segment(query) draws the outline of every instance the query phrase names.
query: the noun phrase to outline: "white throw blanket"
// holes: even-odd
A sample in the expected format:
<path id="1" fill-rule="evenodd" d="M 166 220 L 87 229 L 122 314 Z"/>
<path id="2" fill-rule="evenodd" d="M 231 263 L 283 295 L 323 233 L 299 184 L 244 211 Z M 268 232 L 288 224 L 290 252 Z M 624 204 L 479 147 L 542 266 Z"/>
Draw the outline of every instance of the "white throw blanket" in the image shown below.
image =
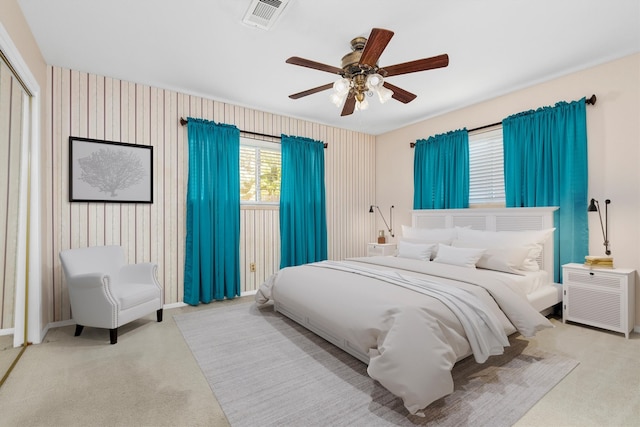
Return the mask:
<path id="1" fill-rule="evenodd" d="M 414 262 L 414 260 L 391 257 L 378 256 L 371 257 L 352 258 L 348 260 L 355 263 L 363 263 L 397 269 L 451 279 L 481 287 L 487 290 L 499 306 L 502 311 L 521 334 L 526 337 L 533 337 L 539 330 L 554 327 L 547 319 L 534 309 L 524 296 L 511 288 L 511 281 L 505 278 L 513 275 L 501 273 L 497 276 L 492 271 L 459 267 L 450 268 L 450 265 L 431 262 Z"/>

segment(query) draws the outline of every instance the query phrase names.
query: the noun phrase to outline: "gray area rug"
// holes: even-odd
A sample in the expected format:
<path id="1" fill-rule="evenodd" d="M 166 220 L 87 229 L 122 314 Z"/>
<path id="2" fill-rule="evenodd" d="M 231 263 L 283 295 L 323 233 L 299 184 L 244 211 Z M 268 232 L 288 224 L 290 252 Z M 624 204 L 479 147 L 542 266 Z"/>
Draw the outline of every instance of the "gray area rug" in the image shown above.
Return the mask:
<path id="1" fill-rule="evenodd" d="M 425 418 L 410 415 L 400 400 L 367 375 L 365 364 L 268 307 L 260 309 L 252 303 L 240 304 L 221 306 L 184 315 L 173 316 L 227 417 L 233 427 L 278 426 L 399 426 L 426 425 L 451 426 L 511 426 L 577 365 L 578 361 L 527 347 L 527 340 L 512 337 L 511 344 L 502 356 L 493 356 L 485 364 L 477 364 L 471 357 L 457 363 L 453 371 L 455 392 L 428 406 Z"/>

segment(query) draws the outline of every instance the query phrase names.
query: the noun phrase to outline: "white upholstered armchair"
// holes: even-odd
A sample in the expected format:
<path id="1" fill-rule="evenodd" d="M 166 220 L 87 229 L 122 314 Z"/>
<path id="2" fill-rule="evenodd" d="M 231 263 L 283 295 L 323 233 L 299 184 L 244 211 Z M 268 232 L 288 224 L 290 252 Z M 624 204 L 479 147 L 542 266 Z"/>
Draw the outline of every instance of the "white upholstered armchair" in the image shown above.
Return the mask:
<path id="1" fill-rule="evenodd" d="M 84 326 L 110 329 L 110 344 L 116 344 L 118 327 L 156 311 L 158 323 L 162 321 L 163 307 L 162 289 L 157 279 L 157 265 L 152 263 L 125 264 L 123 247 L 112 245 L 63 250 L 59 255 L 67 282 L 72 313 L 72 317 L 76 322 L 75 336 L 80 336 Z"/>

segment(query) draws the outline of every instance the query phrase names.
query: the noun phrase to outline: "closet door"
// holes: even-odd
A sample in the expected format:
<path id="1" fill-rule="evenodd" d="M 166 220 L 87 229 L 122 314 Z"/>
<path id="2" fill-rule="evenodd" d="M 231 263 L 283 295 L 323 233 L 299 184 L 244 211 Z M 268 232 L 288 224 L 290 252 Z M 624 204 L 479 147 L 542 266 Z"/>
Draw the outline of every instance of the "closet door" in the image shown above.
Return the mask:
<path id="1" fill-rule="evenodd" d="M 5 60 L 0 54 L 0 376 L 4 373 L 13 361 L 20 348 L 14 348 L 14 335 L 24 332 L 15 330 L 16 302 L 16 294 L 18 283 L 23 277 L 18 270 L 20 227 L 21 153 L 26 139 L 23 131 L 25 122 L 25 112 L 29 97 Z"/>

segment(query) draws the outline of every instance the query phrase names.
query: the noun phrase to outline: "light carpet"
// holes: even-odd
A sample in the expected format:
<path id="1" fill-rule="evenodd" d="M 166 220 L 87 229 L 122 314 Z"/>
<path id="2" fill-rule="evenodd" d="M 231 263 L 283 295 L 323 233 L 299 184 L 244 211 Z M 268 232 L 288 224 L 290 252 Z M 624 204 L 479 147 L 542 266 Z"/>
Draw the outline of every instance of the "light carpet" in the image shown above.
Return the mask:
<path id="1" fill-rule="evenodd" d="M 228 419 L 232 427 L 277 426 L 396 426 L 427 425 L 450 426 L 511 426 L 578 364 L 575 360 L 527 347 L 527 341 L 513 336 L 504 355 L 491 357 L 485 364 L 477 364 L 471 356 L 457 363 L 453 370 L 455 392 L 433 403 L 426 409 L 424 418 L 410 415 L 400 400 L 367 375 L 365 364 L 273 310 L 271 306 L 260 308 L 252 303 L 242 303 L 173 316 Z"/>

